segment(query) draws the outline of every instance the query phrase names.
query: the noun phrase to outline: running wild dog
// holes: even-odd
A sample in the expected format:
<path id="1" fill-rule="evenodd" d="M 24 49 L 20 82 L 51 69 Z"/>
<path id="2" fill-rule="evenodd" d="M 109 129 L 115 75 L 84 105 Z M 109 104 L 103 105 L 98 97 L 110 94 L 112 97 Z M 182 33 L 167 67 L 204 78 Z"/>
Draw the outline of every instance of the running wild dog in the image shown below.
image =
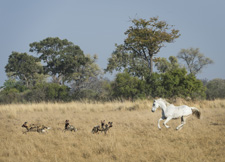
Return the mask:
<path id="1" fill-rule="evenodd" d="M 100 126 L 98 125 L 94 127 L 93 127 L 92 131 L 93 135 L 94 133 L 98 133 L 99 129 L 100 131 Z"/>
<path id="2" fill-rule="evenodd" d="M 108 124 L 105 124 L 105 120 L 104 120 L 102 121 L 101 122 L 101 128 L 98 124 L 97 126 L 93 127 L 92 131 L 93 135 L 94 133 L 98 133 L 100 131 L 105 133 L 106 134 L 112 126 L 113 122 L 108 122 Z"/>
<path id="3" fill-rule="evenodd" d="M 48 129 L 50 129 L 50 127 L 47 127 L 43 125 L 33 124 L 28 124 L 28 122 L 26 122 L 21 126 L 25 128 L 26 128 L 27 131 L 23 133 L 31 132 L 35 132 L 42 133 L 47 132 Z"/>
<path id="4" fill-rule="evenodd" d="M 113 125 L 112 126 L 113 122 L 108 122 L 108 125 L 107 123 L 104 130 L 103 130 L 106 135 L 107 131 L 109 131 L 109 130 Z"/>
<path id="5" fill-rule="evenodd" d="M 71 131 L 72 133 L 72 131 L 76 132 L 77 130 L 74 126 L 69 124 L 69 120 L 66 120 L 65 123 L 65 127 L 64 132 L 67 131 Z"/>

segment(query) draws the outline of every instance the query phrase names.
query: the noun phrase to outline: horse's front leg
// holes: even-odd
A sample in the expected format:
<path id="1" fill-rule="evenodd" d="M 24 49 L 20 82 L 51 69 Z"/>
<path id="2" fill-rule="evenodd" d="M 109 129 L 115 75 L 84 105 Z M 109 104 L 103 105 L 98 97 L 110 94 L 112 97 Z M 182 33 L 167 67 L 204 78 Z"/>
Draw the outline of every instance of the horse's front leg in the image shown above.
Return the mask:
<path id="1" fill-rule="evenodd" d="M 168 122 L 173 118 L 171 117 L 167 117 L 167 118 L 164 123 L 163 123 L 166 128 L 170 128 L 167 124 L 166 126 L 167 122 Z"/>
<path id="2" fill-rule="evenodd" d="M 161 129 L 160 125 L 160 121 L 165 119 L 162 117 L 158 120 L 158 128 Z"/>

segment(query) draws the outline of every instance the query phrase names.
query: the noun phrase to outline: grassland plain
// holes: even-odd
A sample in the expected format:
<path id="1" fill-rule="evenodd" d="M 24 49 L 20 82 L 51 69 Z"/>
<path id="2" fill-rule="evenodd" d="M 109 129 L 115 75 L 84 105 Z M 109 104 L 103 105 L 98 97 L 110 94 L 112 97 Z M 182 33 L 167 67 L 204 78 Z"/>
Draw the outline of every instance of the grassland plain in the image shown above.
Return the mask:
<path id="1" fill-rule="evenodd" d="M 179 161 L 188 162 L 220 162 L 225 161 L 225 100 L 205 101 L 187 102 L 189 101 L 177 100 L 174 104 L 176 105 L 185 104 L 199 108 L 202 114 L 201 120 L 194 117 L 188 118 L 187 123 L 181 131 L 175 131 L 176 126 L 180 124 L 180 120 L 172 120 L 167 124 L 172 127 L 169 130 L 162 126 L 162 130 L 158 130 L 157 125 L 157 121 L 161 115 L 160 109 L 153 113 L 151 112 L 152 102 L 146 100 L 133 102 L 109 102 L 105 103 L 83 102 L 59 103 L 21 104 L 0 105 L 0 162 L 79 162 L 86 161 L 95 162 L 99 161 L 110 162 L 110 161 L 133 162 L 143 161 L 150 162 L 162 162 L 160 161 L 173 162 Z M 48 133 L 42 134 L 35 132 L 24 134 L 25 129 L 20 126 L 26 121 L 32 123 L 37 123 L 46 125 L 52 128 Z M 94 126 L 100 123 L 103 119 L 107 121 L 113 121 L 113 126 L 105 136 L 104 133 L 92 134 L 91 131 Z M 70 124 L 74 125 L 79 130 L 76 132 L 62 132 L 66 118 L 70 120 Z"/>

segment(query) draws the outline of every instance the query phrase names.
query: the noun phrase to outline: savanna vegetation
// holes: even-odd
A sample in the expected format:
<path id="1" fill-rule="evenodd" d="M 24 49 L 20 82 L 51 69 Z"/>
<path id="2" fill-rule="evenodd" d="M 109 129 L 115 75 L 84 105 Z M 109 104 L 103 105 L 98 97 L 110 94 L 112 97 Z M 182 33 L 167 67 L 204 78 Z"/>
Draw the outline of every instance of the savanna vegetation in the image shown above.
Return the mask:
<path id="1" fill-rule="evenodd" d="M 69 162 L 76 161 L 136 161 L 185 161 L 189 162 L 210 161 L 220 162 L 224 160 L 225 140 L 224 135 L 225 131 L 224 127 L 225 123 L 224 115 L 225 111 L 225 101 L 221 100 L 207 101 L 209 100 L 193 101 L 188 101 L 177 99 L 175 105 L 187 104 L 190 106 L 198 107 L 202 115 L 200 120 L 193 116 L 189 118 L 181 131 L 176 131 L 175 128 L 180 124 L 180 120 L 172 120 L 167 124 L 172 127 L 167 129 L 162 125 L 162 129 L 158 131 L 157 121 L 161 116 L 161 111 L 157 110 L 155 113 L 151 113 L 152 101 L 148 100 L 141 100 L 133 102 L 129 101 L 119 102 L 83 102 L 58 103 L 16 104 L 0 105 L 0 137 L 1 141 L 0 146 L 0 161 L 9 161 L 13 162 L 24 161 L 65 161 Z M 23 134 L 26 129 L 21 127 L 25 121 L 32 123 L 43 124 L 52 128 L 46 133 L 30 132 Z M 91 133 L 92 128 L 100 123 L 101 120 L 112 121 L 113 126 L 106 135 L 104 133 L 94 134 Z M 77 132 L 63 132 L 65 121 L 67 119 L 78 129 Z"/>

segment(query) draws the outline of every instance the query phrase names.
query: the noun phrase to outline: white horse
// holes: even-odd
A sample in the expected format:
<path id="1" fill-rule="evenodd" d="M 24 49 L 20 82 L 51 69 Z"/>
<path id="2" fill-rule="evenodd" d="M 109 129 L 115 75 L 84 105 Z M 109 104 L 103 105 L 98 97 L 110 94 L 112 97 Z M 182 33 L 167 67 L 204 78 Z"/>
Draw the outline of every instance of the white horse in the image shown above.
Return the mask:
<path id="1" fill-rule="evenodd" d="M 161 99 L 154 100 L 152 109 L 152 113 L 153 111 L 154 113 L 159 106 L 162 110 L 162 116 L 158 121 L 158 128 L 161 129 L 160 125 L 160 121 L 163 120 L 165 120 L 164 123 L 163 123 L 166 128 L 168 128 L 170 127 L 166 124 L 172 119 L 182 118 L 181 119 L 181 123 L 176 129 L 176 130 L 180 130 L 183 126 L 185 123 L 186 125 L 186 120 L 189 116 L 194 115 L 199 119 L 201 114 L 199 110 L 197 108 L 193 107 L 189 107 L 185 105 L 179 106 L 174 106 L 173 104 L 169 104 L 168 102 L 163 99 L 159 98 Z"/>

